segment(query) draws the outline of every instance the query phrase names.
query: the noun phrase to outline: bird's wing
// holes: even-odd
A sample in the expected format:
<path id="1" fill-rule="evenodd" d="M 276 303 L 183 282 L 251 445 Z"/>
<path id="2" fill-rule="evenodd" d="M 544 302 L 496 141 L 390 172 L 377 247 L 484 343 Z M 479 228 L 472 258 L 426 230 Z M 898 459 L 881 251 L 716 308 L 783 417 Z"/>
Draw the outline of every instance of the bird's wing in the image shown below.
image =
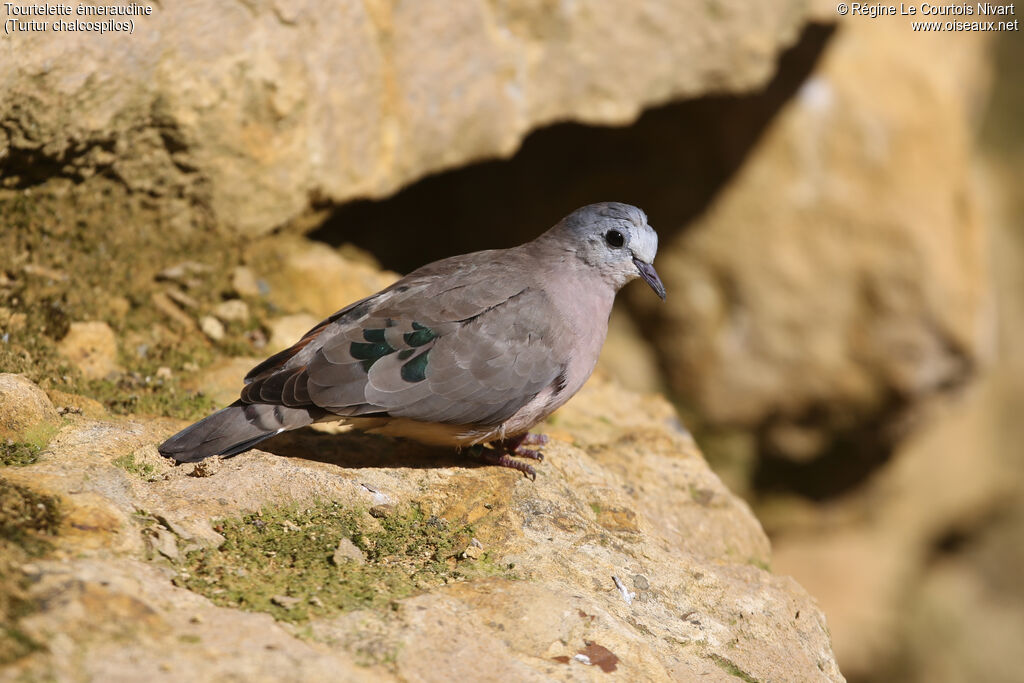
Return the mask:
<path id="1" fill-rule="evenodd" d="M 439 262 L 413 273 L 386 290 L 342 310 L 307 333 L 295 346 L 265 361 L 251 372 L 241 398 L 247 402 L 278 403 L 288 406 L 315 405 L 342 416 L 386 415 L 428 422 L 496 426 L 509 418 L 547 386 L 558 383 L 568 361 L 568 353 L 555 353 L 556 348 L 570 349 L 571 331 L 542 289 L 521 276 L 523 264 L 514 260 L 496 261 L 474 255 Z"/>

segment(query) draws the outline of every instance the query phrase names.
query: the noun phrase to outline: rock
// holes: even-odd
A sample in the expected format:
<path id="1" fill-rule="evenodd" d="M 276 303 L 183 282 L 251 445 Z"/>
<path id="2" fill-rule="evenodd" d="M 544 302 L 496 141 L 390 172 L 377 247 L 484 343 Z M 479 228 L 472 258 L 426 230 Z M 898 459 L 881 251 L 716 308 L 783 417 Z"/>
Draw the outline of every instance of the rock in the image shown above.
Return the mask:
<path id="1" fill-rule="evenodd" d="M 364 564 L 366 560 L 364 553 L 348 538 L 343 538 L 332 556 L 332 562 L 336 565 L 341 565 L 347 562 L 354 562 L 357 564 Z"/>
<path id="2" fill-rule="evenodd" d="M 170 299 L 184 308 L 194 310 L 199 307 L 199 302 L 194 298 L 179 289 L 173 288 L 168 288 L 164 291 Z M 198 282 L 197 280 L 196 286 L 198 286 Z"/>
<path id="3" fill-rule="evenodd" d="M 70 330 L 58 345 L 58 351 L 80 370 L 84 377 L 91 379 L 103 379 L 122 370 L 117 363 L 117 339 L 112 329 L 104 322 L 92 321 L 71 323 Z"/>
<path id="4" fill-rule="evenodd" d="M 24 441 L 30 438 L 33 432 L 58 422 L 59 416 L 53 404 L 44 391 L 27 378 L 21 375 L 0 372 L 0 441 L 12 440 L 16 442 Z"/>
<path id="5" fill-rule="evenodd" d="M 842 420 L 883 410 L 894 395 L 911 404 L 963 381 L 990 356 L 991 294 L 986 276 L 986 227 L 979 219 L 971 178 L 972 110 L 984 90 L 983 43 L 976 35 L 934 36 L 907 42 L 902 21 L 861 22 L 855 18 L 843 23 L 814 73 L 771 123 L 738 172 L 695 224 L 662 244 L 657 266 L 671 295 L 663 306 L 642 295 L 631 299 L 655 320 L 651 326 L 673 389 L 711 424 L 758 429 L 770 421 L 797 422 L 805 428 L 804 438 L 777 441 L 796 445 L 795 459 L 809 459 L 803 447 L 817 439 L 826 444 Z"/>
<path id="6" fill-rule="evenodd" d="M 154 307 L 178 326 L 182 330 L 187 333 L 191 333 L 197 330 L 197 326 L 194 320 L 180 309 L 168 295 L 166 292 L 154 292 L 151 297 L 151 302 Z"/>
<path id="7" fill-rule="evenodd" d="M 622 307 L 616 307 L 610 317 L 608 334 L 598 362 L 598 371 L 606 373 L 624 386 L 634 391 L 649 392 L 664 390 L 663 374 L 658 367 L 656 354 L 648 342 L 640 333 L 636 325 Z"/>
<path id="8" fill-rule="evenodd" d="M 287 348 L 297 342 L 302 336 L 319 322 L 320 318 L 312 316 L 306 313 L 299 313 L 278 318 L 271 320 L 269 324 L 271 336 L 266 350 L 271 353 Z"/>
<path id="9" fill-rule="evenodd" d="M 185 261 L 166 268 L 157 273 L 156 278 L 158 280 L 174 282 L 186 286 L 191 286 L 197 277 L 209 273 L 210 267 L 206 264 L 195 261 Z"/>
<path id="10" fill-rule="evenodd" d="M 179 559 L 180 555 L 177 543 L 177 537 L 169 530 L 162 528 L 158 528 L 154 530 L 155 540 L 155 549 L 163 556 L 173 561 Z"/>
<path id="11" fill-rule="evenodd" d="M 339 251 L 319 242 L 292 236 L 284 236 L 280 239 L 262 242 L 249 253 L 250 260 L 257 264 L 269 285 L 268 300 L 282 310 L 291 313 L 310 313 L 317 318 L 316 322 L 343 307 L 388 286 L 398 278 L 397 274 L 382 271 L 372 263 L 343 256 Z M 297 340 L 297 335 L 289 344 Z"/>
<path id="12" fill-rule="evenodd" d="M 515 680 L 574 679 L 587 658 L 596 673 L 615 672 L 625 680 L 730 680 L 730 675 L 759 680 L 843 680 L 833 660 L 823 614 L 795 581 L 761 570 L 770 557 L 767 539 L 748 507 L 722 487 L 665 400 L 635 394 L 597 378 L 556 415 L 537 481 L 411 442 L 347 434 L 294 433 L 274 447 L 287 458 L 256 450 L 222 461 L 215 477 L 194 478 L 181 466 L 152 482 L 111 465 L 118 457 L 153 447 L 183 423 L 80 420 L 64 429 L 46 460 L 11 472 L 12 481 L 90 504 L 91 514 L 75 514 L 78 525 L 94 529 L 55 536 L 55 555 L 36 559 L 30 597 L 38 609 L 15 624 L 25 635 L 61 645 L 31 654 L 16 664 L 24 678 L 45 678 L 68 665 L 106 677 L 135 679 L 161 669 L 196 680 L 215 678 L 230 668 L 266 676 L 290 666 L 283 678 L 380 679 L 478 678 L 481 662 Z M 270 594 L 271 611 L 287 620 L 317 609 L 297 637 L 265 615 L 221 606 L 169 581 L 186 548 L 175 537 L 213 548 L 224 541 L 209 524 L 264 510 L 252 525 L 279 525 L 290 540 L 320 530 L 272 517 L 269 509 L 331 501 L 332 509 L 367 510 L 382 493 L 394 502 L 390 515 L 363 518 L 366 524 L 398 528 L 410 508 L 432 529 L 459 531 L 472 523 L 472 532 L 437 561 L 487 563 L 488 573 L 425 584 L 411 596 L 392 599 L 382 609 L 330 612 L 327 600 L 292 590 Z M 327 561 L 339 572 L 378 571 L 371 559 L 343 540 Z M 163 526 L 157 557 L 147 560 L 146 535 Z M 160 524 L 138 528 L 140 510 Z M 711 501 L 696 501 L 691 490 L 712 491 Z M 612 577 L 617 577 L 634 599 L 628 605 Z M 594 503 L 611 512 L 607 519 L 595 520 Z M 127 627 L 136 635 L 128 647 L 122 637 Z"/>
<path id="13" fill-rule="evenodd" d="M 194 391 L 198 391 L 210 397 L 216 405 L 220 407 L 225 406 L 237 400 L 244 383 L 244 376 L 264 358 L 243 357 L 221 359 L 206 367 L 202 373 L 198 373 L 184 382 L 185 388 Z M 288 343 L 293 343 L 297 338 Z"/>
<path id="14" fill-rule="evenodd" d="M 248 320 L 250 316 L 249 308 L 245 302 L 239 299 L 232 299 L 222 302 L 216 305 L 212 312 L 215 317 L 224 323 L 237 322 L 244 322 Z"/>
<path id="15" fill-rule="evenodd" d="M 200 328 L 205 335 L 213 341 L 219 341 L 223 339 L 225 335 L 225 329 L 223 324 L 215 317 L 211 315 L 207 315 L 200 318 Z"/>
<path id="16" fill-rule="evenodd" d="M 53 404 L 61 414 L 69 413 L 78 414 L 94 419 L 102 419 L 107 413 L 105 407 L 97 400 L 87 397 L 52 389 L 46 392 Z"/>
<path id="17" fill-rule="evenodd" d="M 214 476 L 219 469 L 220 459 L 216 457 L 211 457 L 196 463 L 193 467 L 191 472 L 189 472 L 189 476 L 199 478 L 204 478 Z"/>
<path id="18" fill-rule="evenodd" d="M 878 461 L 857 487 L 816 504 L 786 499 L 762 505 L 758 512 L 774 541 L 773 570 L 794 576 L 816 596 L 828 616 L 836 653 L 845 673 L 854 679 L 897 680 L 927 668 L 923 661 L 896 675 L 885 667 L 894 660 L 907 664 L 905 616 L 940 553 L 936 542 L 999 510 L 1007 497 L 1007 467 L 993 460 L 991 419 L 999 402 L 978 400 L 977 376 L 991 359 L 992 305 L 988 266 L 989 223 L 979 214 L 978 184 L 972 171 L 974 114 L 986 80 L 984 41 L 967 33 L 908 42 L 902 21 L 843 22 L 816 70 L 774 120 L 737 175 L 695 227 L 659 252 L 659 269 L 674 296 L 663 306 L 665 327 L 656 328 L 660 351 L 674 387 L 714 424 L 742 425 L 760 441 L 754 446 L 781 455 L 791 463 L 824 465 L 821 454 L 828 451 L 833 462 L 813 475 L 823 482 L 859 465 L 857 448 L 844 448 L 843 434 L 893 435 L 861 453 Z M 893 398 L 916 417 L 912 428 L 888 429 L 865 419 L 897 418 Z M 951 387 L 966 386 L 965 396 L 945 396 Z"/>
<path id="19" fill-rule="evenodd" d="M 271 598 L 271 602 L 276 605 L 289 609 L 293 608 L 300 604 L 301 600 L 297 598 L 288 596 L 278 595 Z"/>
<path id="20" fill-rule="evenodd" d="M 127 65 L 116 42 L 95 43 L 87 32 L 19 34 L 19 49 L 6 64 L 0 83 L 0 156 L 31 160 L 38 168 L 63 167 L 74 151 L 65 173 L 88 179 L 101 170 L 135 192 L 163 198 L 179 210 L 174 229 L 158 235 L 167 240 L 200 227 L 204 214 L 250 235 L 267 232 L 295 218 L 311 206 L 391 193 L 420 176 L 452 166 L 511 153 L 530 130 L 556 121 L 575 120 L 599 124 L 627 123 L 644 107 L 674 98 L 754 89 L 771 77 L 777 52 L 793 41 L 808 9 L 803 1 L 779 0 L 752 5 L 738 0 L 699 4 L 653 0 L 626 4 L 606 1 L 577 4 L 455 2 L 441 12 L 420 3 L 378 6 L 349 1 L 328 7 L 306 2 L 291 7 L 279 2 L 250 7 L 207 1 L 162 8 L 151 16 L 137 17 L 132 61 Z M 219 38 L 212 42 L 192 30 L 197 24 L 210 28 Z M 12 175 L 32 172 L 15 165 Z"/>
<path id="21" fill-rule="evenodd" d="M 252 270 L 245 266 L 237 266 L 232 270 L 231 284 L 233 291 L 240 296 L 244 297 L 255 298 L 261 295 L 261 291 L 256 277 Z"/>

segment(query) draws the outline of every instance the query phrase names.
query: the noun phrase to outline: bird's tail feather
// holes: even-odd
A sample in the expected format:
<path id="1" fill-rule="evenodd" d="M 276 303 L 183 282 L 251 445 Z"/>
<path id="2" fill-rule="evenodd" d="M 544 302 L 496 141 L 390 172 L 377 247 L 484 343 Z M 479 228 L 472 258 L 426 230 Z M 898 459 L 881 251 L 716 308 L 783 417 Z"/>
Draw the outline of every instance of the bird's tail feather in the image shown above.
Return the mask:
<path id="1" fill-rule="evenodd" d="M 197 462 L 213 455 L 232 456 L 251 449 L 263 440 L 282 432 L 311 424 L 319 415 L 314 416 L 309 409 L 266 404 L 247 404 L 237 401 L 231 405 L 182 430 L 164 442 L 158 449 L 161 455 L 172 458 L 178 462 Z"/>

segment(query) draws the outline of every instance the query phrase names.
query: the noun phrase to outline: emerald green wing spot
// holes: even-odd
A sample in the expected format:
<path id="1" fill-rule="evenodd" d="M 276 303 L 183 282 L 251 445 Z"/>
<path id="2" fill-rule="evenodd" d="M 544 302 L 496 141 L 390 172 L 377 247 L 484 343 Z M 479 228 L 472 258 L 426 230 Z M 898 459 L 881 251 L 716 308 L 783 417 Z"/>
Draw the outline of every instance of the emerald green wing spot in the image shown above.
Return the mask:
<path id="1" fill-rule="evenodd" d="M 386 342 L 384 329 L 368 329 L 363 331 L 363 337 L 367 342 L 376 343 L 384 343 Z"/>
<path id="2" fill-rule="evenodd" d="M 423 381 L 426 377 L 426 372 L 429 350 L 415 357 L 402 365 L 401 370 L 401 376 L 403 380 L 412 383 Z"/>
<path id="3" fill-rule="evenodd" d="M 412 324 L 414 331 L 404 334 L 404 340 L 409 346 L 418 347 L 423 345 L 431 341 L 437 336 L 430 328 L 415 322 Z"/>
<path id="4" fill-rule="evenodd" d="M 401 360 L 406 360 L 415 353 L 415 349 L 404 349 L 398 353 L 398 358 Z"/>
<path id="5" fill-rule="evenodd" d="M 381 358 L 394 352 L 396 350 L 385 342 L 371 343 L 352 342 L 350 345 L 350 355 L 357 360 L 361 360 L 364 370 L 368 372 L 372 365 Z"/>

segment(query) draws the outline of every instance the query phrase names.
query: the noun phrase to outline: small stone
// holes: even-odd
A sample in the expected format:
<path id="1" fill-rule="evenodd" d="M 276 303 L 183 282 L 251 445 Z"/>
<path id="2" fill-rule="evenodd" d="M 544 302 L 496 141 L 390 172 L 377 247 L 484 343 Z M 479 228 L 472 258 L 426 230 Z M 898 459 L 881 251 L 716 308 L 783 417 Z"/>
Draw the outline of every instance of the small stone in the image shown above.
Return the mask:
<path id="1" fill-rule="evenodd" d="M 206 315 L 200 321 L 200 327 L 203 333 L 213 341 L 219 341 L 223 339 L 225 335 L 225 330 L 223 324 L 215 317 L 211 315 Z"/>
<path id="2" fill-rule="evenodd" d="M 58 421 L 59 417 L 53 404 L 44 391 L 24 376 L 0 372 L 0 439 L 22 440 L 24 434 L 41 423 Z"/>
<path id="3" fill-rule="evenodd" d="M 369 509 L 369 514 L 373 517 L 379 519 L 383 519 L 392 515 L 395 510 L 395 505 L 391 504 L 383 504 L 374 506 Z"/>
<path id="4" fill-rule="evenodd" d="M 248 305 L 240 299 L 231 299 L 217 304 L 212 311 L 213 315 L 224 323 L 235 322 L 244 322 L 248 320 L 250 316 Z"/>
<path id="5" fill-rule="evenodd" d="M 169 560 L 176 561 L 179 557 L 179 552 L 177 544 L 177 538 L 171 531 L 158 527 L 155 530 L 155 548 L 158 552 Z"/>
<path id="6" fill-rule="evenodd" d="M 269 344 L 270 350 L 279 350 L 289 347 L 300 339 L 302 335 L 317 324 L 319 320 L 308 314 L 302 313 L 291 315 L 283 316 L 270 321 L 270 339 Z"/>
<path id="7" fill-rule="evenodd" d="M 195 464 L 188 476 L 198 478 L 204 478 L 214 476 L 219 468 L 220 458 L 208 458 Z"/>
<path id="8" fill-rule="evenodd" d="M 103 379 L 121 370 L 117 364 L 117 339 L 112 329 L 106 323 L 97 321 L 71 323 L 69 332 L 58 345 L 58 351 L 81 371 L 87 379 Z"/>
<path id="9" fill-rule="evenodd" d="M 245 266 L 238 266 L 233 270 L 231 282 L 232 289 L 240 296 L 247 297 L 258 297 L 260 294 L 260 289 L 257 278 L 251 269 Z"/>
<path id="10" fill-rule="evenodd" d="M 157 275 L 157 280 L 172 281 L 184 284 L 190 284 L 194 282 L 194 276 L 207 274 L 212 269 L 208 265 L 192 261 L 186 261 L 160 271 Z"/>
<path id="11" fill-rule="evenodd" d="M 646 590 L 650 588 L 649 582 L 645 576 L 641 575 L 635 575 L 633 578 L 634 587 L 640 590 Z"/>
<path id="12" fill-rule="evenodd" d="M 270 601 L 274 604 L 285 609 L 290 609 L 302 602 L 301 599 L 293 597 L 281 595 L 271 597 Z"/>
<path id="13" fill-rule="evenodd" d="M 165 292 L 155 292 L 150 296 L 153 306 L 180 327 L 186 331 L 191 331 L 195 329 L 196 325 L 192 318 L 185 314 L 171 298 Z"/>
<path id="14" fill-rule="evenodd" d="M 365 564 L 366 560 L 362 550 L 360 550 L 348 537 L 343 537 L 340 541 L 332 556 L 332 561 L 336 566 L 340 566 L 349 562 L 353 562 L 356 564 Z"/>
<path id="15" fill-rule="evenodd" d="M 183 307 L 187 309 L 194 309 L 198 308 L 199 304 L 194 298 L 177 289 L 171 288 L 165 291 L 169 298 Z"/>
<path id="16" fill-rule="evenodd" d="M 469 559 L 474 560 L 478 559 L 483 555 L 483 551 L 482 547 L 471 544 L 463 551 L 462 556 L 465 559 Z"/>
<path id="17" fill-rule="evenodd" d="M 173 375 L 172 370 L 166 366 L 162 366 L 157 369 L 156 374 L 157 379 L 171 379 Z"/>
<path id="18" fill-rule="evenodd" d="M 123 296 L 113 295 L 107 301 L 108 310 L 115 316 L 120 319 L 122 319 L 131 311 L 131 303 L 129 299 Z"/>
<path id="19" fill-rule="evenodd" d="M 60 282 L 66 281 L 69 279 L 67 274 L 63 271 L 36 264 L 28 264 L 23 267 L 23 272 L 27 275 L 38 277 L 49 281 Z"/>

